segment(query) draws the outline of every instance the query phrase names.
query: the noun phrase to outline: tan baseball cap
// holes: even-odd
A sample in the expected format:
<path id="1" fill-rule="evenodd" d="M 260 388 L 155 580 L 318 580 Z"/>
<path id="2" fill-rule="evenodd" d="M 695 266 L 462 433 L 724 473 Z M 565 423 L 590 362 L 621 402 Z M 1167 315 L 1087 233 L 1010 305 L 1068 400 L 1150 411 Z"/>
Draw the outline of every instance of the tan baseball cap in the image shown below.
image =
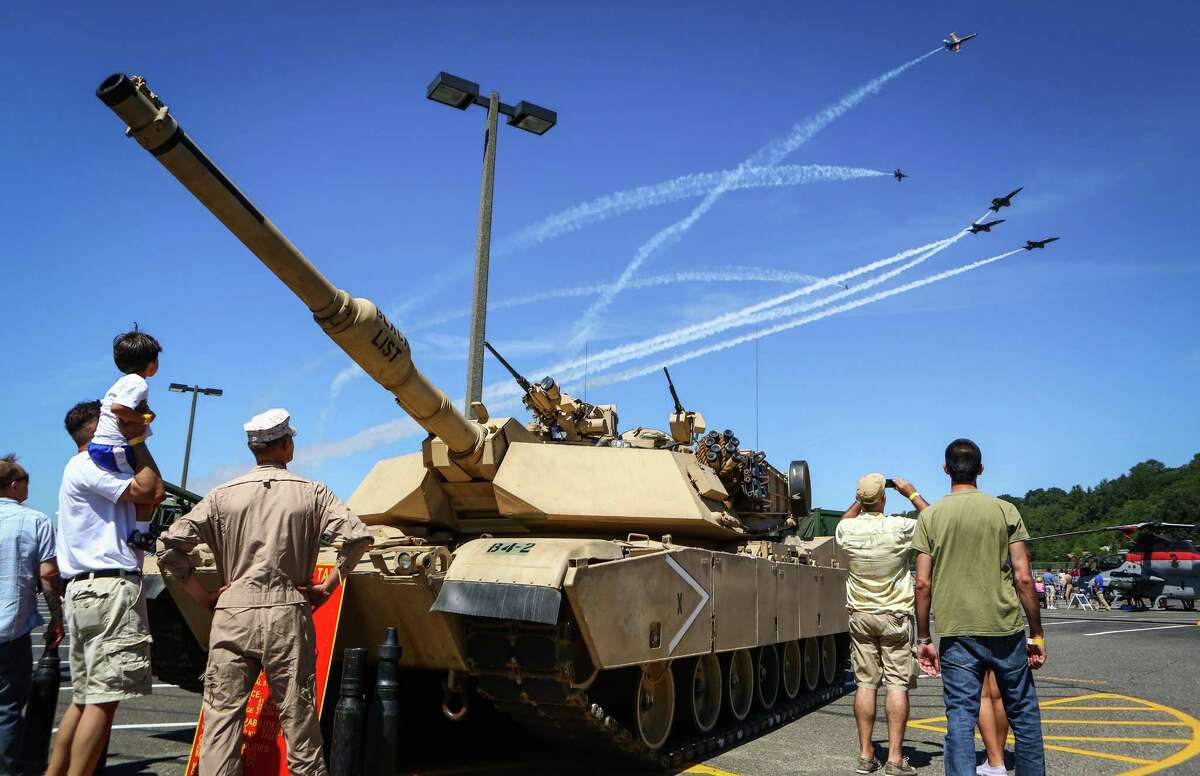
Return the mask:
<path id="1" fill-rule="evenodd" d="M 246 433 L 249 446 L 253 448 L 262 447 L 275 440 L 285 436 L 294 436 L 298 433 L 290 424 L 290 415 L 287 410 L 280 408 L 268 410 L 253 417 L 243 427 Z"/>
<path id="2" fill-rule="evenodd" d="M 865 505 L 877 504 L 883 497 L 886 479 L 881 473 L 870 473 L 858 479 L 856 494 L 857 501 Z"/>

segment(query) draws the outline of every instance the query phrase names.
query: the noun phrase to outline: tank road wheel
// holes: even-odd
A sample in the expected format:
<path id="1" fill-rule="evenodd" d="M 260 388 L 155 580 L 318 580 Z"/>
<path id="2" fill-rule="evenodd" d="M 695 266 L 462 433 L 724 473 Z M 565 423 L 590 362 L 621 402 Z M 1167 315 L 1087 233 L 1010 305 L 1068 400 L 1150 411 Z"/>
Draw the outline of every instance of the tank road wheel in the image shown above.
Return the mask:
<path id="1" fill-rule="evenodd" d="M 779 694 L 780 678 L 779 655 L 775 645 L 764 645 L 757 650 L 755 672 L 755 697 L 763 709 L 770 710 L 775 704 Z"/>
<path id="2" fill-rule="evenodd" d="M 811 692 L 817 689 L 820 679 L 820 653 L 816 638 L 811 637 L 802 640 L 802 672 L 805 687 Z"/>
<path id="3" fill-rule="evenodd" d="M 802 682 L 802 657 L 799 640 L 792 640 L 782 645 L 781 658 L 781 669 L 782 685 L 785 699 L 792 700 L 799 694 Z"/>
<path id="4" fill-rule="evenodd" d="M 665 662 L 643 666 L 636 689 L 635 700 L 635 715 L 636 728 L 642 743 L 652 751 L 661 747 L 669 735 L 674 716 L 675 702 L 675 687 L 673 673 Z"/>
<path id="5" fill-rule="evenodd" d="M 755 675 L 754 662 L 748 649 L 741 649 L 730 653 L 729 661 L 724 683 L 725 706 L 733 718 L 739 721 L 744 720 L 749 713 L 754 699 Z"/>
<path id="6" fill-rule="evenodd" d="M 722 696 L 722 675 L 720 662 L 716 654 L 710 653 L 697 658 L 675 662 L 676 684 L 679 694 L 681 719 L 687 722 L 696 732 L 706 733 L 713 729 L 720 715 Z"/>
<path id="7" fill-rule="evenodd" d="M 820 660 L 823 685 L 831 685 L 835 681 L 838 669 L 838 651 L 834 635 L 830 634 L 820 638 Z"/>

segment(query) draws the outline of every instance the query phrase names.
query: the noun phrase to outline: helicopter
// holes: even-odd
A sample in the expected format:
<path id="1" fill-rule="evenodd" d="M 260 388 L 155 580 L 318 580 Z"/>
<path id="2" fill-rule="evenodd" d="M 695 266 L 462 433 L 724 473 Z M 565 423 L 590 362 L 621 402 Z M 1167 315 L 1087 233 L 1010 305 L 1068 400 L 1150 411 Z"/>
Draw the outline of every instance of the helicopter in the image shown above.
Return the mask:
<path id="1" fill-rule="evenodd" d="M 1152 600 L 1157 608 L 1165 608 L 1168 601 L 1177 599 L 1186 611 L 1194 611 L 1197 593 L 1200 588 L 1200 552 L 1192 540 L 1177 538 L 1171 535 L 1179 531 L 1200 529 L 1199 525 L 1159 522 L 1139 523 L 1060 533 L 1030 538 L 1034 541 L 1114 531 L 1123 534 L 1131 543 L 1130 548 L 1121 555 L 1085 559 L 1077 570 L 1079 580 L 1085 583 L 1097 574 L 1103 574 L 1106 585 L 1131 602 Z"/>

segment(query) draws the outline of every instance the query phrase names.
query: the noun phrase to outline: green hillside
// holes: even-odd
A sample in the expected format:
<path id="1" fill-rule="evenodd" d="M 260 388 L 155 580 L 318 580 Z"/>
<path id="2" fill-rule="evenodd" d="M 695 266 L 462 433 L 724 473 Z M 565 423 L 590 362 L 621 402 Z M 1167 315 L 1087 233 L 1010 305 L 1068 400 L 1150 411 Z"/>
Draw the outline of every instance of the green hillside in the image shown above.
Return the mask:
<path id="1" fill-rule="evenodd" d="M 1076 485 L 1068 491 L 1058 488 L 1031 490 L 1022 497 L 1006 495 L 1000 496 L 1018 507 L 1032 536 L 1107 526 L 1150 521 L 1200 523 L 1200 452 L 1185 465 L 1173 468 L 1153 459 L 1134 465 L 1128 473 L 1089 488 Z M 1100 533 L 1093 535 L 1050 540 L 1032 545 L 1037 562 L 1064 560 L 1068 552 L 1096 552 L 1105 544 L 1115 551 L 1126 544 L 1118 533 Z"/>

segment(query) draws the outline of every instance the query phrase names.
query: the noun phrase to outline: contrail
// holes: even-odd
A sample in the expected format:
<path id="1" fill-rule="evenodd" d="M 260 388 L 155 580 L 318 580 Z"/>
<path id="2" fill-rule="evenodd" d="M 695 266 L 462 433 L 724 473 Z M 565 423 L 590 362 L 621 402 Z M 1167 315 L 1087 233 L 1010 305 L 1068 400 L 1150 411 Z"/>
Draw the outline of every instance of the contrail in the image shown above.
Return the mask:
<path id="1" fill-rule="evenodd" d="M 808 285 L 732 312 L 640 341 L 616 347 L 591 355 L 588 360 L 588 369 L 601 369 L 675 347 L 719 333 L 730 328 L 778 318 L 857 294 L 866 289 L 880 284 L 927 260 L 956 242 L 965 234 L 965 230 L 954 236 L 914 248 Z M 847 289 L 840 288 L 836 293 L 812 303 L 784 306 L 788 302 L 818 290 L 901 261 L 913 259 L 895 269 Z M 575 376 L 584 366 L 580 360 L 574 360 L 550 372 L 567 380 Z"/>
<path id="2" fill-rule="evenodd" d="M 691 282 L 757 282 L 780 283 L 810 283 L 821 279 L 810 274 L 766 267 L 743 267 L 735 266 L 724 270 L 698 271 L 685 271 L 641 278 L 630 283 L 629 288 L 645 288 Z M 488 312 L 560 299 L 589 296 L 603 292 L 610 285 L 604 284 L 593 284 L 571 288 L 553 289 L 490 303 Z M 329 401 L 335 400 L 348 384 L 366 375 L 360 367 L 352 362 L 337 372 L 329 384 Z M 450 321 L 469 316 L 470 308 L 463 308 L 451 312 L 419 321 L 405 327 L 407 333 L 418 332 Z"/>
<path id="3" fill-rule="evenodd" d="M 638 289 L 693 282 L 739 282 L 804 283 L 819 280 L 815 275 L 765 267 L 741 267 L 735 266 L 725 270 L 699 271 L 684 271 L 635 279 L 626 287 Z M 555 300 L 596 295 L 609 288 L 612 284 L 592 284 L 568 288 L 550 289 L 522 296 L 488 303 L 489 312 Z M 411 332 L 429 328 L 470 315 L 470 309 L 465 307 L 457 310 L 416 322 L 406 329 Z"/>
<path id="4" fill-rule="evenodd" d="M 658 371 L 664 366 L 670 366 L 755 339 L 778 333 L 869 304 L 973 270 L 1021 252 L 1020 248 L 1000 255 L 963 265 L 901 286 L 848 302 L 831 309 L 804 316 L 702 348 L 676 355 L 650 366 L 642 366 L 621 372 L 589 377 L 589 384 L 598 386 L 615 384 Z M 333 458 L 340 458 L 379 447 L 421 432 L 421 428 L 408 418 L 401 418 L 366 428 L 343 439 L 332 442 L 309 445 L 297 451 L 297 460 L 309 465 Z M 489 409 L 498 410 L 515 408 L 519 402 L 509 397 L 501 401 L 489 401 Z"/>
<path id="5" fill-rule="evenodd" d="M 881 284 L 923 262 L 954 244 L 969 234 L 969 228 L 965 228 L 950 237 L 904 251 L 755 304 L 708 320 L 643 340 L 596 353 L 589 358 L 587 367 L 600 369 L 694 341 L 734 327 L 775 319 L 825 305 Z M 913 257 L 917 257 L 895 269 L 847 289 L 840 290 L 816 302 L 782 307 L 785 303 L 828 286 L 837 285 L 858 276 Z M 568 380 L 577 375 L 584 366 L 580 360 L 558 364 L 550 372 Z"/>
<path id="6" fill-rule="evenodd" d="M 838 102 L 795 126 L 787 136 L 767 144 L 725 177 L 687 216 L 655 234 L 641 246 L 611 288 L 599 296 L 583 315 L 568 346 L 572 350 L 578 350 L 594 328 L 597 318 L 626 286 L 647 259 L 663 248 L 676 242 L 704 215 L 708 212 L 725 193 L 734 188 L 749 169 L 773 166 L 798 148 L 839 117 L 854 107 L 867 97 L 880 91 L 885 84 L 916 64 L 943 50 L 939 47 L 870 81 L 844 97 Z"/>
<path id="7" fill-rule="evenodd" d="M 500 242 L 495 252 L 497 257 L 541 243 L 591 224 L 630 212 L 706 194 L 723 185 L 736 171 L 726 171 L 688 174 L 667 181 L 612 193 L 581 203 L 549 216 Z M 787 166 L 749 168 L 728 188 L 735 189 L 791 186 L 826 180 L 839 181 L 889 175 L 874 169 L 824 165 L 791 165 Z"/>
<path id="8" fill-rule="evenodd" d="M 793 319 L 776 325 L 672 356 L 666 359 L 613 374 L 589 376 L 589 386 L 601 386 L 619 383 L 715 352 L 733 347 L 748 341 L 778 333 L 842 313 L 958 275 L 971 271 L 1021 252 L 1023 247 L 999 255 L 973 262 L 884 291 L 851 301 L 833 308 Z"/>

